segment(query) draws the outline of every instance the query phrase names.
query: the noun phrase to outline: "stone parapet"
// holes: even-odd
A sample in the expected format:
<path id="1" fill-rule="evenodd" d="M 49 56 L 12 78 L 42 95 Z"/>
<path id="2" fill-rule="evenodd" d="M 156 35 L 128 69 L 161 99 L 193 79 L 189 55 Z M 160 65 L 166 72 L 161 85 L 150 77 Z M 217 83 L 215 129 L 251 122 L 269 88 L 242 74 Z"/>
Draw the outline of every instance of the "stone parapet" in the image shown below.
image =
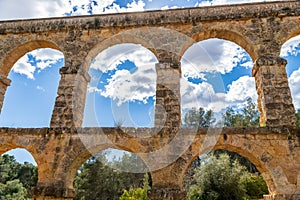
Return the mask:
<path id="1" fill-rule="evenodd" d="M 160 25 L 174 23 L 193 23 L 199 21 L 212 21 L 223 20 L 258 18 L 257 17 L 281 16 L 279 17 L 300 15 L 300 9 L 299 11 L 300 2 L 295 0 L 290 0 L 288 1 L 270 2 L 268 3 L 244 4 L 207 7 L 191 8 L 156 11 L 137 12 L 133 13 L 109 14 L 88 16 L 42 19 L 26 20 L 4 21 L 0 23 L 0 34 L 15 33 L 32 33 L 65 30 L 71 27 L 79 27 L 84 30 L 107 27 L 114 27 L 154 25 Z"/>

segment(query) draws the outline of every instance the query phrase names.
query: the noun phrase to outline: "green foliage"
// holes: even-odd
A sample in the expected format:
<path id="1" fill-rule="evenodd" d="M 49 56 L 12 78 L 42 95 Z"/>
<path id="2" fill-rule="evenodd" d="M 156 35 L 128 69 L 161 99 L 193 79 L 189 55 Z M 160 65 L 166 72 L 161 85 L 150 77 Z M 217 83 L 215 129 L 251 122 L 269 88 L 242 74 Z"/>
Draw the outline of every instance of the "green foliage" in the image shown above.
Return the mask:
<path id="1" fill-rule="evenodd" d="M 6 184 L 0 183 L 0 200 L 28 200 L 32 199 L 28 196 L 28 193 L 26 189 L 18 179 L 14 179 L 16 180 L 8 181 L 7 180 Z"/>
<path id="2" fill-rule="evenodd" d="M 141 187 L 143 182 L 143 178 L 144 174 L 140 173 L 130 173 L 125 171 L 138 166 L 134 164 L 138 156 L 134 155 L 124 154 L 121 160 L 114 159 L 110 164 L 105 158 L 104 154 L 98 154 L 97 157 L 93 157 L 83 164 L 78 173 L 75 179 L 74 184 L 75 189 L 76 187 L 77 192 L 75 200 L 95 200 L 100 198 L 103 199 L 117 200 L 122 194 L 124 189 L 129 190 L 130 188 L 134 188 Z M 107 163 L 106 165 L 103 163 Z M 139 162 L 136 163 L 140 164 Z"/>
<path id="3" fill-rule="evenodd" d="M 5 200 L 16 199 L 21 200 L 26 199 L 30 199 L 30 191 L 33 186 L 36 186 L 38 177 L 37 171 L 37 167 L 36 167 L 31 164 L 27 163 L 21 164 L 17 162 L 13 156 L 4 155 L 0 157 L 0 200 Z"/>
<path id="4" fill-rule="evenodd" d="M 147 173 L 146 173 L 144 177 L 143 184 L 143 188 L 130 188 L 130 190 L 129 191 L 125 190 L 120 198 L 120 200 L 148 200 L 148 198 L 147 194 L 150 189 L 149 182 L 149 177 Z"/>
<path id="5" fill-rule="evenodd" d="M 196 171 L 194 177 L 194 181 L 189 190 L 188 195 L 189 200 L 230 200 L 250 199 L 257 198 L 262 198 L 263 194 L 268 194 L 268 190 L 266 184 L 261 175 L 252 174 L 242 165 L 236 160 L 233 161 L 228 154 L 222 153 L 217 156 L 213 154 L 209 154 L 206 159 L 202 160 L 202 161 L 199 167 Z"/>
<path id="6" fill-rule="evenodd" d="M 235 110 L 231 107 L 227 108 L 227 109 L 224 114 L 223 112 L 222 119 L 223 120 L 219 123 L 226 127 L 244 127 L 259 126 L 259 112 L 258 112 L 256 104 L 254 103 L 250 97 L 249 98 L 248 96 L 246 105 L 241 109 L 237 111 L 238 110 Z"/>
<path id="7" fill-rule="evenodd" d="M 225 150 L 216 150 L 209 152 L 217 157 L 221 154 L 227 154 L 229 157 L 231 162 L 238 161 L 241 165 L 246 167 L 247 171 L 249 171 L 251 173 L 259 173 L 259 172 L 254 164 L 253 164 L 246 158 L 242 156 L 237 153 Z"/>
<path id="8" fill-rule="evenodd" d="M 222 115 L 222 120 L 217 123 L 217 126 L 232 127 L 248 127 L 259 126 L 259 113 L 257 109 L 257 105 L 254 103 L 250 97 L 248 97 L 245 106 L 239 109 L 236 109 L 232 107 L 228 107 Z M 184 126 L 192 128 L 205 127 L 209 127 L 214 126 L 216 121 L 213 111 L 209 110 L 205 111 L 201 106 L 199 109 L 193 108 L 186 113 L 184 117 Z M 299 118 L 300 120 L 300 113 Z"/>
<path id="9" fill-rule="evenodd" d="M 231 163 L 228 154 L 221 154 L 218 158 L 213 155 L 208 156 L 208 157 L 199 168 L 194 176 L 195 184 L 191 186 L 188 195 L 188 200 L 195 200 L 199 199 L 206 200 L 240 200 L 246 195 L 246 191 L 245 186 L 241 184 L 242 180 L 241 178 L 245 172 L 245 168 L 235 161 L 236 162 Z"/>
<path id="10" fill-rule="evenodd" d="M 299 128 L 300 126 L 300 109 L 297 109 L 296 114 L 296 124 Z"/>
<path id="11" fill-rule="evenodd" d="M 186 113 L 184 117 L 184 125 L 187 127 L 197 128 L 200 127 L 208 127 L 213 126 L 216 120 L 214 117 L 214 114 L 212 110 L 205 111 L 204 109 L 200 107 L 198 110 L 195 108 L 193 108 Z"/>
<path id="12" fill-rule="evenodd" d="M 247 190 L 245 199 L 258 199 L 262 198 L 264 194 L 268 194 L 268 188 L 262 176 L 263 175 L 253 174 L 245 174 L 245 175 L 242 180 L 242 184 L 246 186 L 245 187 Z"/>

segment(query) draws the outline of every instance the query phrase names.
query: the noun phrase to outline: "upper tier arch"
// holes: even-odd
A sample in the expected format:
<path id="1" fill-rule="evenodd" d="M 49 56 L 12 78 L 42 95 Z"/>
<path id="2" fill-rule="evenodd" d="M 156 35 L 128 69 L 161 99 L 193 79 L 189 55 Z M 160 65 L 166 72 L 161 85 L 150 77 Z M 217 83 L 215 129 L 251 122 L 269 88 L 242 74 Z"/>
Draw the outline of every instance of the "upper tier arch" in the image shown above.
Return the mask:
<path id="1" fill-rule="evenodd" d="M 10 71 L 16 62 L 23 56 L 27 53 L 40 48 L 51 48 L 60 51 L 62 50 L 54 43 L 50 41 L 42 40 L 32 40 L 19 45 L 11 49 L 10 50 L 6 55 L 6 56 L 2 58 L 2 62 L 1 63 L 2 67 L 0 69 L 0 74 L 7 76 Z"/>
<path id="2" fill-rule="evenodd" d="M 187 50 L 194 44 L 208 39 L 214 39 L 214 38 L 226 40 L 234 43 L 245 49 L 252 59 L 254 61 L 258 58 L 258 54 L 255 50 L 255 48 L 251 42 L 247 37 L 241 35 L 241 34 L 231 30 L 225 29 L 211 29 L 203 31 L 202 31 L 192 35 L 191 38 L 192 40 L 187 41 L 182 48 L 181 53 L 181 58 Z"/>
<path id="3" fill-rule="evenodd" d="M 149 42 L 143 38 L 138 34 L 134 35 L 133 33 L 139 33 L 135 31 L 125 31 L 113 36 L 98 43 L 90 50 L 83 63 L 83 70 L 87 72 L 88 71 L 90 67 L 92 62 L 97 56 L 99 54 L 105 50 L 116 45 L 129 44 L 133 44 L 140 45 L 152 52 L 157 58 L 157 53 L 155 49 L 153 47 L 150 42 Z"/>

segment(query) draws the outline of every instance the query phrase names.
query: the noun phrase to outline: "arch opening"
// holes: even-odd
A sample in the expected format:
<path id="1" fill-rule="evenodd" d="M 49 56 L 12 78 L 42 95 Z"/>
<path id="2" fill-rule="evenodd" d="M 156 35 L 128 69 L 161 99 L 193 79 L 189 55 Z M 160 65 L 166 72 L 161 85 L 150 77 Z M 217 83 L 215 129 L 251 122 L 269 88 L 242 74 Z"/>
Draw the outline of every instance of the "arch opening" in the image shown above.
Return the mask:
<path id="1" fill-rule="evenodd" d="M 8 87 L 5 96 L 3 106 L 0 117 L 0 126 L 5 127 L 49 127 L 51 117 L 60 77 L 59 70 L 64 65 L 64 55 L 59 51 L 52 48 L 39 48 L 29 52 L 19 59 L 13 66 L 8 75 L 8 78 L 12 80 L 10 87 Z M 35 47 L 45 46 L 47 43 L 32 42 L 30 46 L 17 47 L 23 52 L 33 49 Z M 16 55 L 17 59 L 20 55 Z"/>
<path id="2" fill-rule="evenodd" d="M 253 61 L 245 49 L 232 42 L 222 39 L 212 38 L 196 43 L 189 48 L 183 56 L 181 61 L 182 65 L 181 69 L 182 73 L 181 84 L 181 96 L 182 118 L 183 126 L 192 127 L 195 125 L 194 121 L 198 119 L 202 122 L 196 122 L 197 126 L 204 127 L 219 126 L 259 126 L 259 114 L 256 108 L 257 94 L 255 84 L 255 80 L 252 76 Z M 244 108 L 248 108 L 253 116 L 250 121 L 245 119 L 247 113 L 243 113 Z M 206 120 L 205 117 L 210 117 L 211 120 Z"/>
<path id="3" fill-rule="evenodd" d="M 127 190 L 140 188 L 140 190 L 145 189 L 145 180 L 147 183 L 147 187 L 151 186 L 151 177 L 147 167 L 143 161 L 140 157 L 134 154 L 121 150 L 110 148 L 94 154 L 94 155 L 86 160 L 77 171 L 76 176 L 74 182 L 74 187 L 76 191 L 76 195 L 74 199 L 78 199 L 87 198 L 92 200 L 101 198 L 102 199 L 111 199 L 115 200 L 119 199 L 124 192 L 124 190 Z"/>
<path id="4" fill-rule="evenodd" d="M 129 43 L 125 43 L 112 46 L 101 52 L 94 60 L 90 67 L 89 72 L 91 80 L 88 86 L 83 124 L 84 127 L 93 127 L 97 126 L 106 127 L 154 127 L 154 112 L 156 85 L 156 75 L 155 64 L 157 60 L 155 56 L 152 52 L 140 45 Z"/>
<path id="5" fill-rule="evenodd" d="M 32 198 L 32 193 L 31 189 L 37 185 L 38 177 L 38 167 L 31 153 L 25 149 L 21 148 L 17 148 L 8 151 L 1 155 L 0 160 L 0 181 L 1 185 L 0 196 L 6 199 L 25 199 Z"/>
<path id="6" fill-rule="evenodd" d="M 252 162 L 235 151 L 231 151 L 219 148 L 200 155 L 198 155 L 194 158 L 189 167 L 186 171 L 183 182 L 184 189 L 188 192 L 188 199 L 191 199 L 196 196 L 200 198 L 206 195 L 210 197 L 215 196 L 216 199 L 226 199 L 230 197 L 229 199 L 260 199 L 269 194 L 268 186 L 265 180 L 265 175 L 261 173 L 259 167 L 257 168 Z"/>

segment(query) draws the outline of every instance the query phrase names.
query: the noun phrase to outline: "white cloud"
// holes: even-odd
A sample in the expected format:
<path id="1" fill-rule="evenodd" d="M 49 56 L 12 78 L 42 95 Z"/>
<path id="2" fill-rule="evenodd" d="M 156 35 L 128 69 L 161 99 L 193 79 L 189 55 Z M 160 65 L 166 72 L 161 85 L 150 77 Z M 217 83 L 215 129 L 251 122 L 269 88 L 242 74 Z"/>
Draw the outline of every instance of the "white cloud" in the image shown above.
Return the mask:
<path id="1" fill-rule="evenodd" d="M 72 15 L 87 15 L 92 13 L 94 14 L 115 13 L 124 12 L 143 11 L 146 4 L 141 0 L 135 0 L 130 3 L 127 4 L 126 7 L 119 7 L 121 6 L 117 4 L 116 5 L 115 0 L 98 0 L 96 4 L 92 4 L 90 0 L 72 0 L 70 4 L 70 7 L 68 12 L 74 8 L 77 10 L 73 10 Z"/>
<path id="2" fill-rule="evenodd" d="M 201 78 L 205 79 L 203 73 L 207 72 L 212 73 L 218 72 L 224 74 L 231 72 L 233 68 L 238 66 L 238 64 L 246 68 L 252 67 L 253 65 L 251 59 L 245 50 L 236 44 L 225 40 L 215 39 L 209 39 L 195 44 L 187 50 L 183 57 L 182 62 L 182 70 L 184 78 L 185 77 Z"/>
<path id="3" fill-rule="evenodd" d="M 140 101 L 144 103 L 147 103 L 148 98 L 155 96 L 156 86 L 156 76 L 155 71 L 153 65 L 144 65 L 133 73 L 127 70 L 119 70 L 113 75 L 111 79 L 108 80 L 108 84 L 105 86 L 105 90 L 100 92 L 102 96 L 111 98 L 118 101 L 118 105 L 121 105 L 122 103 L 129 102 Z"/>
<path id="4" fill-rule="evenodd" d="M 227 94 L 226 95 L 226 101 L 230 104 L 236 104 L 244 103 L 247 98 L 247 97 L 251 97 L 254 100 L 258 99 L 257 98 L 257 94 L 255 84 L 255 79 L 252 77 L 246 76 L 242 76 L 237 80 L 232 82 L 232 84 L 228 86 L 229 90 Z"/>
<path id="5" fill-rule="evenodd" d="M 145 65 L 152 64 L 156 63 L 157 61 L 156 57 L 148 50 L 140 45 L 130 44 L 123 44 L 121 45 L 116 45 L 105 50 L 99 54 L 98 55 L 93 62 L 91 66 L 92 69 L 96 69 L 100 70 L 105 73 L 108 71 L 116 69 L 118 65 L 122 64 L 124 61 L 128 60 L 134 63 L 137 67 Z"/>
<path id="6" fill-rule="evenodd" d="M 61 16 L 65 13 L 67 9 L 70 9 L 68 3 L 68 1 L 62 0 L 25 0 L 27 1 L 19 0 L 1 0 L 0 3 L 0 20 L 13 19 L 38 18 L 46 17 Z"/>
<path id="7" fill-rule="evenodd" d="M 112 77 L 108 79 L 108 83 L 103 90 L 99 89 L 96 87 L 90 86 L 88 92 L 96 92 L 100 94 L 105 97 L 111 98 L 117 101 L 119 105 L 126 102 L 139 101 L 146 103 L 148 98 L 155 96 L 156 86 L 156 78 L 155 65 L 158 61 L 152 52 L 145 48 L 140 45 L 132 44 L 123 44 L 121 45 L 116 45 L 105 50 L 99 54 L 95 59 L 91 66 L 92 69 L 100 70 L 104 73 L 108 73 L 109 71 L 116 70 L 118 66 L 126 61 L 130 61 L 136 65 L 137 69 L 135 72 L 131 72 L 125 69 L 116 71 L 116 72 Z"/>
<path id="8" fill-rule="evenodd" d="M 294 71 L 291 75 L 289 79 L 289 83 L 291 92 L 293 98 L 293 102 L 296 109 L 299 109 L 300 107 L 300 86 L 299 88 L 300 82 L 300 67 L 298 70 Z"/>
<path id="9" fill-rule="evenodd" d="M 45 89 L 41 86 L 37 86 L 36 89 L 41 91 L 44 92 L 45 92 Z"/>
<path id="10" fill-rule="evenodd" d="M 18 62 L 14 65 L 15 66 L 11 69 L 16 73 L 22 74 L 27 76 L 27 78 L 32 79 L 34 79 L 34 73 L 36 68 L 29 63 L 29 60 L 27 55 L 24 56 L 18 60 Z"/>
<path id="11" fill-rule="evenodd" d="M 0 0 L 0 20 L 17 19 L 39 18 L 64 16 L 68 13 L 72 15 L 85 15 L 93 13 L 93 14 L 114 13 L 120 12 L 139 11 L 143 11 L 145 6 L 144 1 L 140 0 L 135 0 L 127 4 L 127 7 L 121 7 L 115 3 L 114 4 L 115 0 L 95 0 L 96 4 L 95 4 L 89 0 L 32 0 L 25 0 L 27 1 L 19 0 Z"/>
<path id="12" fill-rule="evenodd" d="M 278 1 L 276 0 L 214 0 L 210 1 L 206 0 L 208 1 L 202 1 L 198 3 L 196 3 L 195 7 L 199 6 L 203 6 L 220 5 L 233 4 L 250 3 L 263 2 L 267 2 Z"/>
<path id="13" fill-rule="evenodd" d="M 32 51 L 29 53 L 20 58 L 15 64 L 12 69 L 13 72 L 25 75 L 30 79 L 34 79 L 34 74 L 36 71 L 39 72 L 44 69 L 58 63 L 60 60 L 61 62 L 64 57 L 64 55 L 60 52 L 56 50 L 55 50 L 47 48 L 43 49 L 39 49 Z M 29 59 L 32 57 L 36 60 L 34 61 Z"/>
<path id="14" fill-rule="evenodd" d="M 206 109 L 211 109 L 215 112 L 219 112 L 223 109 L 229 106 L 234 106 L 241 107 L 246 101 L 247 97 L 251 97 L 255 101 L 257 98 L 257 93 L 255 89 L 255 83 L 254 78 L 247 76 L 242 76 L 237 80 L 232 82 L 232 84 L 228 86 L 230 91 L 226 92 L 215 92 L 215 91 L 212 85 L 206 82 L 200 83 L 201 84 L 196 84 L 189 82 L 184 79 L 181 80 L 182 107 L 184 109 L 189 109 L 193 107 L 202 107 Z"/>
<path id="15" fill-rule="evenodd" d="M 176 9 L 180 7 L 177 6 L 175 6 L 169 7 L 168 5 L 164 5 L 166 6 L 161 7 L 161 10 Z"/>
<path id="16" fill-rule="evenodd" d="M 289 56 L 289 55 L 293 56 L 297 56 L 300 52 L 300 47 L 299 49 L 300 41 L 300 35 L 295 37 L 294 37 L 289 40 L 282 46 L 280 56 L 285 57 Z"/>

